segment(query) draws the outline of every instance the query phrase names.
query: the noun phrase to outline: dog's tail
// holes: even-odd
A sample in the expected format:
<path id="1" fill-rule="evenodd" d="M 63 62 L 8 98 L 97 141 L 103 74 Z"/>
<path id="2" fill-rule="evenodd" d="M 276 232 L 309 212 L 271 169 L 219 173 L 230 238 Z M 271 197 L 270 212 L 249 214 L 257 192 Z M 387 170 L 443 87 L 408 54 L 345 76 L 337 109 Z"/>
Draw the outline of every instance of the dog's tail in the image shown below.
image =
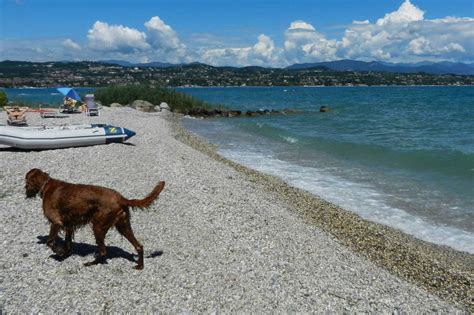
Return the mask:
<path id="1" fill-rule="evenodd" d="M 165 185 L 165 181 L 160 181 L 157 186 L 153 189 L 151 193 L 150 193 L 143 199 L 133 199 L 129 200 L 124 198 L 124 201 L 125 205 L 132 207 L 141 208 L 148 208 L 154 201 L 159 195 L 163 189 Z"/>

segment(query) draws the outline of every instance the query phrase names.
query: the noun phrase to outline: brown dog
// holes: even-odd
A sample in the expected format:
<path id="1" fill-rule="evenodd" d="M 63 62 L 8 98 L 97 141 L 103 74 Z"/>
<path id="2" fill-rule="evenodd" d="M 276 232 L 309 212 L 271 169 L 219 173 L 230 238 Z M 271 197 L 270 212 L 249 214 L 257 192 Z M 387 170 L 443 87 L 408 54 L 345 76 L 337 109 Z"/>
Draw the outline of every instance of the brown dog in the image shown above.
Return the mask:
<path id="1" fill-rule="evenodd" d="M 148 196 L 141 200 L 134 199 L 128 200 L 114 190 L 100 186 L 73 184 L 51 178 L 48 174 L 39 169 L 31 169 L 25 176 L 26 197 L 35 197 L 38 193 L 43 200 L 43 208 L 44 214 L 51 224 L 51 228 L 46 244 L 63 259 L 70 255 L 73 234 L 76 229 L 91 222 L 98 249 L 97 256 L 94 260 L 85 264 L 87 266 L 105 262 L 106 258 L 106 248 L 104 242 L 107 231 L 114 226 L 126 239 L 132 243 L 138 254 L 138 262 L 134 269 L 143 269 L 144 264 L 143 257 L 143 247 L 136 239 L 131 228 L 129 207 L 142 208 L 149 207 L 163 190 L 165 182 L 161 181 Z M 64 248 L 60 248 L 55 244 L 60 230 L 65 230 L 65 243 Z"/>

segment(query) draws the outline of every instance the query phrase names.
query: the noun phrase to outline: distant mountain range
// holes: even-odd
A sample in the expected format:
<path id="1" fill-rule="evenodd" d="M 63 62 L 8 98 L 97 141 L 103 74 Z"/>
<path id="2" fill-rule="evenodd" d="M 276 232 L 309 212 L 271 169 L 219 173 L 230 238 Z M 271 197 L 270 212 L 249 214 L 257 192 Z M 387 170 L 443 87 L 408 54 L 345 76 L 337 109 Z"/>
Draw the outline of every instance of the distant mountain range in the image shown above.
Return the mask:
<path id="1" fill-rule="evenodd" d="M 287 67 L 287 69 L 297 70 L 324 67 L 337 71 L 369 71 L 384 72 L 407 73 L 415 73 L 422 72 L 430 74 L 438 74 L 474 75 L 474 64 L 470 64 L 449 62 L 422 62 L 410 64 L 408 63 L 393 63 L 373 61 L 369 62 L 350 60 L 340 60 L 336 61 L 312 63 L 295 64 L 291 66 Z"/>
<path id="2" fill-rule="evenodd" d="M 377 61 L 366 62 L 365 61 L 347 60 L 342 60 L 326 62 L 294 64 L 285 68 L 289 70 L 299 70 L 315 68 L 325 68 L 336 71 L 362 71 L 366 72 L 370 71 L 381 72 L 404 73 L 416 73 L 420 72 L 439 75 L 445 74 L 466 75 L 474 75 L 474 64 L 459 63 L 451 62 L 436 62 L 400 63 L 393 63 Z M 100 62 L 108 64 L 114 64 L 126 67 L 147 67 L 168 68 L 178 66 L 198 64 L 197 62 L 189 64 L 175 64 L 158 62 L 142 63 L 131 63 L 126 61 L 116 60 L 105 60 Z"/>
<path id="3" fill-rule="evenodd" d="M 175 64 L 158 62 L 142 63 L 131 63 L 126 61 L 116 60 L 103 60 L 105 61 L 100 61 L 101 63 L 110 64 L 114 64 L 119 65 L 125 67 L 148 67 L 165 68 L 177 66 L 182 65 L 180 64 Z"/>

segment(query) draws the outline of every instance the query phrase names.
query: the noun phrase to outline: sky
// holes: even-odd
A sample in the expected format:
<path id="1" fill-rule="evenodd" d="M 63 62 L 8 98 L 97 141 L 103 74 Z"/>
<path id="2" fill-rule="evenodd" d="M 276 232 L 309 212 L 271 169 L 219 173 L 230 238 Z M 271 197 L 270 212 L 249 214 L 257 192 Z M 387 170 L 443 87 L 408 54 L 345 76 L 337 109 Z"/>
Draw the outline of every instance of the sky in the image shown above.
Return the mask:
<path id="1" fill-rule="evenodd" d="M 201 62 L 217 66 L 243 66 L 254 65 L 272 67 L 282 67 L 297 63 L 305 63 L 345 59 L 407 63 L 430 61 L 474 62 L 474 0 L 251 0 L 11 0 L 0 0 L 0 60 L 50 61 L 77 60 L 123 60 L 131 62 L 163 62 L 176 63 Z"/>

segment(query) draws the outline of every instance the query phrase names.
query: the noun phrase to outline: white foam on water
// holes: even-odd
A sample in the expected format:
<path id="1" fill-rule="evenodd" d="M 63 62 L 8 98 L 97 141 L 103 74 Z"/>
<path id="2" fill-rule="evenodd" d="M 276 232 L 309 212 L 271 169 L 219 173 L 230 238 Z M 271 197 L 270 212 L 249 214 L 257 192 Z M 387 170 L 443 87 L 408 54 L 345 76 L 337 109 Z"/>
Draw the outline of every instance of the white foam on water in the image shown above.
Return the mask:
<path id="1" fill-rule="evenodd" d="M 326 170 L 296 165 L 272 157 L 271 155 L 245 151 L 246 152 L 223 149 L 218 153 L 234 161 L 265 173 L 279 177 L 292 186 L 303 189 L 343 208 L 349 211 L 356 213 L 365 219 L 393 227 L 423 240 L 434 243 L 449 246 L 457 250 L 474 253 L 474 233 L 448 226 L 435 225 L 419 217 L 412 215 L 401 209 L 389 206 L 384 199 L 384 195 L 379 193 L 373 186 L 355 183 L 328 173 Z"/>
<path id="2" fill-rule="evenodd" d="M 282 139 L 289 143 L 294 143 L 298 142 L 298 139 L 288 136 L 280 136 Z"/>

